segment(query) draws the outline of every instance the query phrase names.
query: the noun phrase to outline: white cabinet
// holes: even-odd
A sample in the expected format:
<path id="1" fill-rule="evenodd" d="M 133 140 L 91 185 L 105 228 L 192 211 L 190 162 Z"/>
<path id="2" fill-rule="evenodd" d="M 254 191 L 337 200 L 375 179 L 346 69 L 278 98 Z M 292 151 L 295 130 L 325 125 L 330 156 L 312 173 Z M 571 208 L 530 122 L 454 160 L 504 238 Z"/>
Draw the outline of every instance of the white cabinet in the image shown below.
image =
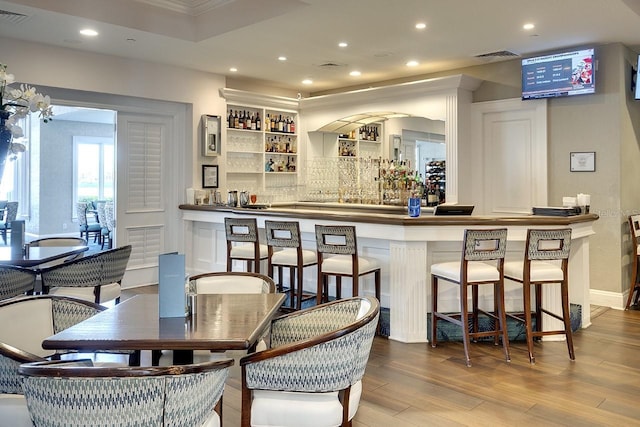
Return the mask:
<path id="1" fill-rule="evenodd" d="M 268 109 L 254 106 L 238 105 L 229 104 L 227 108 L 226 127 L 226 161 L 225 165 L 226 183 L 228 189 L 245 190 L 262 195 L 264 202 L 296 200 L 298 165 L 298 137 L 296 132 L 297 120 L 297 113 L 293 111 Z"/>

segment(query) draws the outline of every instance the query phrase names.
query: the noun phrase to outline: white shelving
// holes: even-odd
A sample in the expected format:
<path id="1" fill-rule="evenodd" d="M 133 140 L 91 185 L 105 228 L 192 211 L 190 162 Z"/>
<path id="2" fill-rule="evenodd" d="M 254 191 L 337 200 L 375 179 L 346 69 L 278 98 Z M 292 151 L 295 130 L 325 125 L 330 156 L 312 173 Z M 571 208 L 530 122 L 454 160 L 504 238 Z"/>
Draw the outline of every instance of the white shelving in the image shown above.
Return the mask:
<path id="1" fill-rule="evenodd" d="M 226 126 L 226 160 L 225 169 L 227 189 L 248 190 L 281 201 L 296 197 L 298 169 L 298 137 L 296 130 L 298 117 L 296 111 L 265 108 L 253 106 L 229 104 L 227 108 Z"/>
<path id="2" fill-rule="evenodd" d="M 361 157 L 366 158 L 368 157 L 377 158 L 381 156 L 381 150 L 382 146 L 381 141 L 382 129 L 382 125 L 378 123 L 374 123 L 354 130 L 347 134 L 338 135 L 338 143 L 337 152 L 338 157 Z"/>

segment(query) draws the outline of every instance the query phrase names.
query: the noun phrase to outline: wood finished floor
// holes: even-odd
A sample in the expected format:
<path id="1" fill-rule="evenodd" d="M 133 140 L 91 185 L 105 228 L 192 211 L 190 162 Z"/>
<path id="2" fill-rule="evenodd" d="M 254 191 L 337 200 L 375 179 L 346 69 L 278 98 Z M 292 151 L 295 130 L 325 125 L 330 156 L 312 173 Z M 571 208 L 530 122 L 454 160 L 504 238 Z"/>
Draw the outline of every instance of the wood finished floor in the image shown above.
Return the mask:
<path id="1" fill-rule="evenodd" d="M 353 427 L 463 426 L 623 426 L 640 425 L 640 311 L 622 311 L 592 306 L 592 325 L 573 334 L 577 361 L 569 361 L 565 342 L 547 342 L 536 344 L 536 365 L 529 365 L 525 343 L 511 343 L 511 364 L 504 361 L 501 350 L 490 343 L 473 343 L 470 350 L 473 366 L 469 369 L 464 364 L 462 343 L 441 343 L 434 349 L 428 344 L 405 344 L 381 338 L 375 339 L 363 384 L 363 395 Z M 237 365 L 230 375 L 224 394 L 223 420 L 226 427 L 240 426 L 240 377 Z"/>

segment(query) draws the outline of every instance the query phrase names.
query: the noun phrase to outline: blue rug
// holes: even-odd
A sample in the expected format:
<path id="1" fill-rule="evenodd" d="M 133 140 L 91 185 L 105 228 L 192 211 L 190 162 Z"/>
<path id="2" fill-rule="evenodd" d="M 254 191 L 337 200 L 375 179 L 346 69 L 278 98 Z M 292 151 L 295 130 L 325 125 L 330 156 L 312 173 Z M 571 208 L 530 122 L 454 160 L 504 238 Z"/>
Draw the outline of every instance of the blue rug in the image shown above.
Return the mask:
<path id="1" fill-rule="evenodd" d="M 438 341 L 462 341 L 462 332 L 460 327 L 449 322 L 440 320 L 438 323 L 437 337 Z M 508 336 L 510 341 L 526 341 L 526 336 L 525 329 L 523 323 L 509 317 L 507 319 Z M 581 328 L 582 309 L 580 305 L 575 304 L 571 304 L 570 309 L 571 328 L 574 333 Z M 387 337 L 390 335 L 390 309 L 382 306 L 380 316 L 380 335 Z M 479 331 L 489 331 L 494 330 L 493 319 L 481 315 L 479 321 Z M 431 317 L 429 312 L 425 320 L 427 327 L 427 337 L 430 341 L 431 327 Z M 307 308 L 315 305 L 315 299 L 303 301 L 302 308 Z M 534 323 L 533 326 L 535 329 L 535 319 L 532 319 Z M 487 340 L 492 340 L 492 337 L 488 337 Z"/>

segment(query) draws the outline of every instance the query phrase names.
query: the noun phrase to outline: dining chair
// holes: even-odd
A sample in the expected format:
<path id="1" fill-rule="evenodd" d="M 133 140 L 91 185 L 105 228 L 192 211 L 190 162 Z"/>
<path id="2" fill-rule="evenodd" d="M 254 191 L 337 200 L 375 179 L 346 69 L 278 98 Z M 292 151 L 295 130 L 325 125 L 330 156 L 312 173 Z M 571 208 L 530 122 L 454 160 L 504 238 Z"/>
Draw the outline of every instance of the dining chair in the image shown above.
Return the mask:
<path id="1" fill-rule="evenodd" d="M 109 230 L 107 226 L 106 201 L 98 201 L 95 203 L 97 214 L 98 222 L 101 228 L 100 231 L 100 239 L 101 249 L 104 249 L 105 243 L 109 241 Z"/>
<path id="2" fill-rule="evenodd" d="M 132 249 L 131 244 L 121 247 L 107 250 L 45 269 L 41 271 L 41 275 L 43 290 L 52 295 L 65 295 L 83 299 L 101 304 L 113 300 L 118 304 L 120 296 L 121 285 Z"/>
<path id="3" fill-rule="evenodd" d="M 92 234 L 94 243 L 96 242 L 101 243 L 101 225 L 98 223 L 89 223 L 87 217 L 88 203 L 84 202 L 78 202 L 76 205 L 76 209 L 79 227 L 80 235 L 81 239 L 84 236 L 88 242 Z"/>
<path id="4" fill-rule="evenodd" d="M 265 426 L 298 427 L 349 426 L 358 408 L 362 392 L 362 381 L 378 322 L 380 308 L 378 300 L 372 297 L 352 297 L 293 312 L 272 320 L 270 348 L 247 355 L 240 360 L 242 376 L 242 405 L 241 426 L 246 427 L 253 425 Z"/>
<path id="5" fill-rule="evenodd" d="M 226 359 L 195 364 L 159 367 L 93 367 L 91 360 L 57 361 L 43 361 L 23 364 L 18 369 L 23 378 L 23 387 L 29 414 L 35 425 L 59 426 L 68 425 L 74 420 L 78 425 L 123 426 L 153 425 L 158 426 L 222 426 L 222 402 L 224 387 L 233 360 Z"/>
<path id="6" fill-rule="evenodd" d="M 560 334 L 565 336 L 570 360 L 575 360 L 570 317 L 568 270 L 568 262 L 571 244 L 571 229 L 528 229 L 523 260 L 504 262 L 504 278 L 522 284 L 524 312 L 522 317 L 511 315 L 509 316 L 524 323 L 530 363 L 535 363 L 534 347 L 533 340 L 547 336 Z M 561 297 L 562 314 L 560 315 L 543 307 L 543 285 L 548 289 L 558 284 Z M 543 330 L 543 314 L 561 321 L 563 325 L 562 329 L 550 330 Z M 532 319 L 532 309 L 531 296 L 533 289 L 535 297 L 535 328 Z"/>
<path id="7" fill-rule="evenodd" d="M 15 266 L 0 266 L 0 300 L 2 300 L 25 294 L 29 292 L 33 292 L 35 287 L 37 272 L 31 269 L 23 268 Z"/>
<path id="8" fill-rule="evenodd" d="M 244 272 L 210 272 L 196 275 L 189 277 L 189 292 L 196 294 L 225 294 L 248 293 L 276 293 L 276 287 L 275 282 L 270 277 L 258 273 Z"/>
<path id="9" fill-rule="evenodd" d="M 355 226 L 337 226 L 315 225 L 317 260 L 318 265 L 317 274 L 317 304 L 329 301 L 328 280 L 330 276 L 334 276 L 336 283 L 336 298 L 341 299 L 342 277 L 350 277 L 352 281 L 352 296 L 359 296 L 359 277 L 370 274 L 374 274 L 375 297 L 380 301 L 380 266 L 377 260 L 359 255 L 358 250 Z"/>
<path id="10" fill-rule="evenodd" d="M 277 221 L 265 220 L 265 233 L 268 250 L 268 275 L 274 278 L 274 267 L 278 272 L 278 291 L 283 293 L 283 269 L 289 269 L 289 287 L 288 291 L 290 299 L 288 308 L 300 310 L 303 299 L 311 299 L 315 297 L 311 294 L 303 295 L 303 268 L 317 265 L 317 256 L 315 250 L 303 249 L 298 221 Z"/>
<path id="11" fill-rule="evenodd" d="M 114 203 L 110 201 L 105 203 L 105 215 L 107 231 L 106 237 L 107 239 L 107 248 L 111 249 L 113 247 L 113 243 L 115 236 L 115 228 L 116 224 L 114 210 Z"/>
<path id="12" fill-rule="evenodd" d="M 266 245 L 260 243 L 256 218 L 234 218 L 224 217 L 225 233 L 227 244 L 227 271 L 232 271 L 232 264 L 234 260 L 246 261 L 247 265 L 247 271 L 253 271 L 260 274 L 260 262 L 267 259 L 268 250 Z"/>
<path id="13" fill-rule="evenodd" d="M 439 320 L 444 320 L 454 324 L 461 328 L 463 339 L 464 352 L 466 365 L 471 368 L 471 361 L 469 353 L 470 338 L 475 338 L 493 337 L 496 346 L 501 338 L 505 360 L 510 363 L 509 346 L 504 299 L 504 260 L 506 249 L 507 228 L 502 229 L 469 229 L 465 230 L 460 261 L 437 263 L 431 265 L 432 300 L 431 313 L 431 347 L 436 348 L 438 340 L 438 334 L 437 325 Z M 439 284 L 440 280 L 457 284 L 459 293 L 459 309 L 457 313 L 442 312 L 438 311 Z M 478 299 L 478 288 L 482 285 L 493 285 L 493 311 L 484 310 L 479 308 Z M 493 330 L 485 331 L 479 331 L 479 317 L 480 313 L 490 318 L 495 326 Z M 470 286 L 472 291 L 472 308 L 470 314 L 468 306 L 468 290 Z"/>
<path id="14" fill-rule="evenodd" d="M 625 306 L 625 310 L 628 310 L 632 303 L 637 304 L 640 299 L 640 275 L 638 272 L 640 265 L 640 214 L 635 215 L 631 215 L 628 217 L 628 221 L 631 239 L 632 249 L 631 280 L 627 300 Z"/>
<path id="15" fill-rule="evenodd" d="M 14 201 L 12 202 L 7 202 L 3 221 L 0 221 L 0 232 L 2 235 L 3 241 L 6 246 L 7 243 L 7 233 L 11 231 L 11 222 L 16 220 L 18 211 L 19 202 Z"/>

